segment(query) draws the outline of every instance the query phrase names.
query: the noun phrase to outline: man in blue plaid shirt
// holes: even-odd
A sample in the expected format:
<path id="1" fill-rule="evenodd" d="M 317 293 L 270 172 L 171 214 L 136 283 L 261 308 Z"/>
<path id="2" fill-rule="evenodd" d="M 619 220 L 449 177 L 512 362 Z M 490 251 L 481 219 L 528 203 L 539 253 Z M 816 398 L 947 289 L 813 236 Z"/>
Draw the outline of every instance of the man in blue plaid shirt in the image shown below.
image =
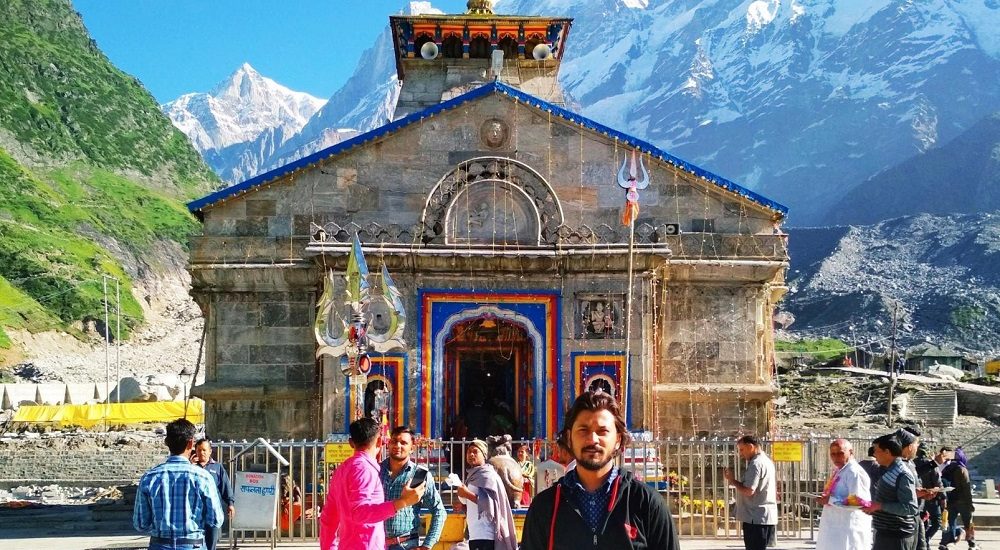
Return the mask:
<path id="1" fill-rule="evenodd" d="M 446 517 L 446 510 L 429 471 L 426 478 L 426 490 L 422 498 L 416 505 L 400 509 L 394 516 L 384 522 L 387 550 L 429 550 L 437 543 L 441 535 Z M 389 457 L 381 463 L 380 477 L 387 502 L 399 498 L 403 488 L 409 483 L 417 469 L 417 465 L 409 459 L 413 448 L 413 433 L 407 426 L 399 426 L 391 431 L 388 447 Z M 420 508 L 432 514 L 431 523 L 423 542 L 419 542 L 418 531 L 420 523 Z"/>
<path id="2" fill-rule="evenodd" d="M 191 463 L 189 457 L 195 442 L 196 427 L 186 419 L 179 419 L 167 424 L 165 442 L 170 451 L 170 455 L 165 462 L 147 471 L 140 480 L 133 516 L 133 522 L 135 529 L 150 536 L 149 550 L 196 550 L 204 547 L 204 527 L 221 527 L 224 517 L 218 492 L 211 474 Z"/>

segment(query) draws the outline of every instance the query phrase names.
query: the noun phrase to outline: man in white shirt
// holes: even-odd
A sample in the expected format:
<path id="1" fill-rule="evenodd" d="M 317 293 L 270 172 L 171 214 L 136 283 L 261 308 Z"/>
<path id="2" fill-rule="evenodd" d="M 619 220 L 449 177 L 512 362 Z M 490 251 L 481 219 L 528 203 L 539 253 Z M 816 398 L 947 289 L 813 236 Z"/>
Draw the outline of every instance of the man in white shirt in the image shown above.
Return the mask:
<path id="1" fill-rule="evenodd" d="M 869 550 L 872 546 L 872 534 L 871 517 L 860 510 L 860 506 L 871 502 L 870 478 L 854 458 L 852 444 L 844 439 L 837 439 L 831 443 L 829 451 L 831 460 L 835 468 L 825 487 L 822 495 L 818 500 L 823 507 L 816 550 Z"/>

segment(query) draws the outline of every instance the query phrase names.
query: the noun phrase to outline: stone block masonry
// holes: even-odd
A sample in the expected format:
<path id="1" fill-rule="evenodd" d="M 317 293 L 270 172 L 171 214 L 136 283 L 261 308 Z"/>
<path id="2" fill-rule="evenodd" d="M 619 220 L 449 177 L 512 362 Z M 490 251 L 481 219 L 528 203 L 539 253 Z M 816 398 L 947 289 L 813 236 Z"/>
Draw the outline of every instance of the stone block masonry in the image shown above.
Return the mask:
<path id="1" fill-rule="evenodd" d="M 0 438 L 0 485 L 11 486 L 34 484 L 122 484 L 136 482 L 147 469 L 163 461 L 169 455 L 162 436 L 150 433 L 106 434 L 57 434 L 26 434 Z"/>

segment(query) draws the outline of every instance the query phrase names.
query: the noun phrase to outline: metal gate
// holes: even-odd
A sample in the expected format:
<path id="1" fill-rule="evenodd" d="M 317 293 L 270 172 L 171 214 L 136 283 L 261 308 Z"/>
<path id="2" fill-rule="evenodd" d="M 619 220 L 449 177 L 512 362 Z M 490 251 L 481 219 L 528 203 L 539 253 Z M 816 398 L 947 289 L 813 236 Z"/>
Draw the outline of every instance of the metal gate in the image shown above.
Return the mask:
<path id="1" fill-rule="evenodd" d="M 725 481 L 722 470 L 729 467 L 739 478 L 746 464 L 736 454 L 736 439 L 670 438 L 652 441 L 632 443 L 621 458 L 621 467 L 630 471 L 658 490 L 668 503 L 682 538 L 740 538 L 740 524 L 735 518 L 735 492 Z M 799 461 L 775 460 L 779 514 L 778 535 L 784 539 L 813 538 L 821 510 L 814 495 L 820 493 L 832 470 L 828 452 L 830 438 L 815 437 L 807 439 L 781 439 L 786 448 L 799 448 Z M 279 441 L 270 444 L 289 461 L 288 475 L 295 488 L 283 495 L 279 510 L 279 541 L 309 541 L 318 539 L 318 522 L 330 470 L 324 460 L 324 441 Z M 430 471 L 439 483 L 453 470 L 461 476 L 465 466 L 465 450 L 470 441 L 421 439 L 416 442 L 413 460 Z M 252 466 L 274 472 L 275 461 L 262 449 L 256 449 L 237 459 L 236 469 L 247 470 Z M 230 458 L 250 444 L 250 442 L 214 442 L 216 460 L 228 467 Z M 550 444 L 539 441 L 516 441 L 530 445 L 538 461 L 549 458 Z M 265 541 L 268 535 L 262 532 L 232 532 L 228 535 L 240 541 Z M 853 440 L 855 448 L 862 455 L 870 440 Z M 775 441 L 764 441 L 765 452 L 774 459 Z M 452 492 L 442 492 L 445 506 L 452 506 Z"/>

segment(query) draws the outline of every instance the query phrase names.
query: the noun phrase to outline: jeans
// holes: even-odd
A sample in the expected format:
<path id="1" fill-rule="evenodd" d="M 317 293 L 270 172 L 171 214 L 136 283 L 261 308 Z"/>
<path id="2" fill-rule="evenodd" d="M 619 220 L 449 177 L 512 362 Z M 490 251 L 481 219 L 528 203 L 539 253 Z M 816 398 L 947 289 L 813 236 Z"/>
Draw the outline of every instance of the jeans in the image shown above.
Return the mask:
<path id="1" fill-rule="evenodd" d="M 189 544 L 168 544 L 150 543 L 147 550 L 204 550 L 204 544 L 193 545 Z"/>
<path id="2" fill-rule="evenodd" d="M 469 540 L 469 550 L 494 550 L 495 545 L 495 541 L 491 540 Z"/>
<path id="3" fill-rule="evenodd" d="M 216 547 L 221 537 L 221 527 L 206 527 L 204 530 L 204 546 L 205 550 L 216 550 Z"/>
<path id="4" fill-rule="evenodd" d="M 964 529 L 970 548 L 974 546 L 974 535 L 969 537 L 968 533 L 972 524 L 973 514 L 969 507 L 965 506 L 950 506 L 948 509 L 949 516 L 948 525 L 942 536 L 941 544 L 942 546 L 953 542 L 957 542 L 961 535 Z M 961 526 L 957 525 L 960 515 L 962 519 Z"/>
<path id="5" fill-rule="evenodd" d="M 398 544 L 387 546 L 386 550 L 409 550 L 418 546 L 419 546 L 419 541 L 416 539 L 411 539 Z"/>

